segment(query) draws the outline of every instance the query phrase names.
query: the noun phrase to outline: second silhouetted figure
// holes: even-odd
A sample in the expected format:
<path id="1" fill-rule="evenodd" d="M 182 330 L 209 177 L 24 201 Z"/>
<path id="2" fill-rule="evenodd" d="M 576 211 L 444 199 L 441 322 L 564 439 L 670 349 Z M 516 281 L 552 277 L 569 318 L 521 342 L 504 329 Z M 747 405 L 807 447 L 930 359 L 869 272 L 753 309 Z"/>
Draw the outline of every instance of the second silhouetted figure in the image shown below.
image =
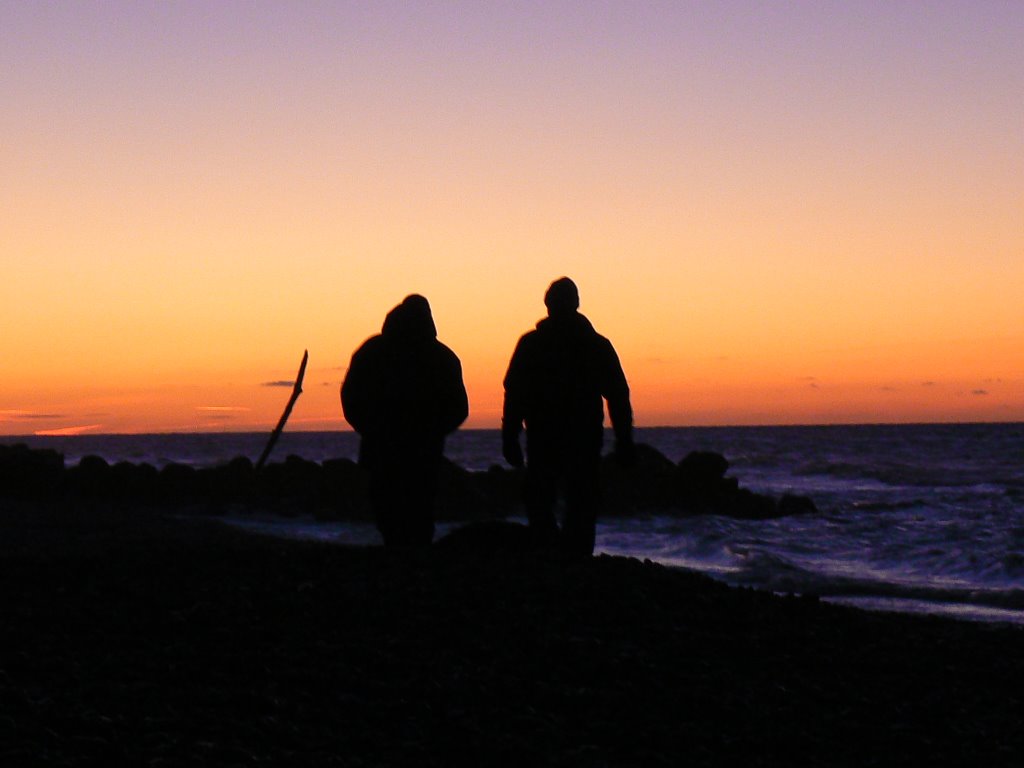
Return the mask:
<path id="1" fill-rule="evenodd" d="M 551 284 L 544 298 L 549 315 L 518 340 L 504 380 L 505 394 L 502 427 L 503 455 L 513 467 L 525 464 L 518 438 L 525 422 L 527 455 L 526 504 L 530 527 L 541 540 L 555 540 L 558 532 L 554 509 L 560 482 L 564 486 L 566 507 L 561 542 L 568 552 L 590 555 L 594 549 L 605 398 L 616 439 L 616 454 L 627 463 L 632 457 L 632 414 L 628 385 L 615 350 L 609 340 L 596 332 L 587 318 L 578 312 L 579 298 L 576 285 L 565 276 Z"/>
<path id="2" fill-rule="evenodd" d="M 453 432 L 468 416 L 468 404 L 459 357 L 436 338 L 436 330 L 427 299 L 414 293 L 392 310 L 385 319 L 381 334 L 369 338 L 354 354 L 340 392 L 345 418 L 361 436 L 359 462 L 369 471 L 370 499 L 379 530 L 386 546 L 403 548 L 429 546 L 434 534 L 433 507 L 446 434 Z"/>

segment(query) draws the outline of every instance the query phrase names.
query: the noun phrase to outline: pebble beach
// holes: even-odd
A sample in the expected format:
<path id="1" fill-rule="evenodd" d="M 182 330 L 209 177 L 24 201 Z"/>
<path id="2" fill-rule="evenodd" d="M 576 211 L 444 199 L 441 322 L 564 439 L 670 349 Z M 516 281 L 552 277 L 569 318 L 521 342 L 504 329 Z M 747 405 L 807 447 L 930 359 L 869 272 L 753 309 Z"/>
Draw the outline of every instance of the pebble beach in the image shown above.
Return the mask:
<path id="1" fill-rule="evenodd" d="M 729 587 L 694 573 L 620 556 L 571 559 L 515 546 L 502 528 L 454 537 L 418 554 L 396 555 L 382 549 L 285 540 L 239 531 L 218 521 L 57 500 L 47 504 L 5 500 L 0 511 L 4 656 L 0 668 L 0 761 L 4 766 L 132 764 L 158 766 L 215 765 L 718 765 L 741 760 L 750 765 L 1019 765 L 1024 749 L 1024 636 L 1019 628 L 917 616 L 865 612 L 815 600 Z"/>

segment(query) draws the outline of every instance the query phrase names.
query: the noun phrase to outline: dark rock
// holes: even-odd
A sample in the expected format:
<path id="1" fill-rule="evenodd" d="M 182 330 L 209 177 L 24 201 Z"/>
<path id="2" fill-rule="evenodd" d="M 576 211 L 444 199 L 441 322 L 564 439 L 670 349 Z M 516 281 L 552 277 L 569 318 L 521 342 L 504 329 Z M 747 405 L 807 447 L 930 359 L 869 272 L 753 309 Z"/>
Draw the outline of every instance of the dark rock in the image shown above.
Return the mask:
<path id="1" fill-rule="evenodd" d="M 730 514 L 739 507 L 735 496 L 739 491 L 738 484 L 734 479 L 723 477 L 728 468 L 728 461 L 720 454 L 708 451 L 695 451 L 686 455 L 675 468 L 674 486 L 676 506 L 688 515 L 703 514 Z"/>
<path id="2" fill-rule="evenodd" d="M 785 494 L 778 500 L 777 511 L 778 516 L 785 516 L 803 514 L 810 514 L 817 513 L 818 510 L 812 499 L 804 495 Z"/>
<path id="3" fill-rule="evenodd" d="M 602 459 L 602 487 L 603 507 L 606 514 L 613 514 L 617 516 L 641 514 L 653 510 L 670 510 L 675 504 L 675 464 L 654 448 L 646 444 L 640 443 L 635 446 L 634 461 L 631 466 L 623 467 L 612 453 Z"/>
<path id="4" fill-rule="evenodd" d="M 238 457 L 225 464 L 200 470 L 184 464 L 167 464 L 160 472 L 150 465 L 119 462 L 112 467 L 100 456 L 85 456 L 78 465 L 65 470 L 63 456 L 51 450 L 33 450 L 23 445 L 0 446 L 0 496 L 43 496 L 59 491 L 72 498 L 163 505 L 221 514 L 233 506 L 256 507 L 287 516 L 310 514 L 319 519 L 368 521 L 373 518 L 369 503 L 368 476 L 364 469 L 349 459 L 326 460 L 322 465 L 291 454 L 283 462 L 268 464 L 258 474 L 247 457 Z M 601 464 L 602 500 L 601 515 L 619 517 L 653 513 L 675 515 L 719 514 L 752 520 L 818 512 L 813 501 L 805 496 L 787 494 L 778 500 L 740 488 L 738 479 L 724 476 L 730 465 L 723 455 L 709 451 L 693 451 L 676 464 L 648 444 L 637 444 L 631 466 L 623 467 L 612 454 L 604 457 Z M 445 458 L 440 469 L 435 519 L 439 521 L 474 521 L 499 520 L 523 510 L 523 470 L 494 465 L 485 471 L 470 472 Z"/>
<path id="5" fill-rule="evenodd" d="M 708 451 L 695 451 L 690 453 L 681 460 L 677 467 L 677 479 L 679 490 L 683 495 L 703 495 L 715 493 L 720 489 L 725 474 L 729 466 L 728 461 L 720 454 Z"/>
<path id="6" fill-rule="evenodd" d="M 101 456 L 89 455 L 82 458 L 76 466 L 66 470 L 66 484 L 69 491 L 87 498 L 99 498 L 110 497 L 111 483 L 110 465 Z"/>
<path id="7" fill-rule="evenodd" d="M 17 444 L 12 446 L 0 446 L 0 495 L 23 497 L 49 495 L 59 490 L 63 482 L 64 466 L 64 458 L 62 454 L 48 449 L 30 449 L 26 444 Z"/>
<path id="8" fill-rule="evenodd" d="M 661 476 L 672 472 L 675 465 L 670 459 L 653 447 L 644 443 L 636 443 L 634 450 L 635 465 L 629 468 L 638 470 L 641 475 Z M 608 458 L 615 462 L 614 454 L 610 454 Z"/>
<path id="9" fill-rule="evenodd" d="M 778 516 L 775 500 L 771 497 L 753 492 L 747 489 L 740 489 L 732 494 L 724 494 L 717 499 L 716 513 L 733 517 L 756 520 L 770 519 Z"/>
<path id="10" fill-rule="evenodd" d="M 108 483 L 103 493 L 105 497 L 129 501 L 141 501 L 150 502 L 157 498 L 158 494 L 159 473 L 153 466 L 147 463 L 135 464 L 125 461 L 121 461 L 112 466 L 107 474 Z"/>
<path id="11" fill-rule="evenodd" d="M 204 484 L 208 495 L 211 501 L 222 503 L 241 502 L 249 500 L 253 494 L 254 474 L 253 462 L 247 457 L 236 457 L 226 464 L 219 465 L 203 471 Z"/>
<path id="12" fill-rule="evenodd" d="M 271 502 L 279 513 L 292 516 L 305 512 L 311 512 L 318 506 L 320 499 L 324 497 L 322 467 L 316 463 L 290 454 L 283 463 L 272 463 L 264 466 L 256 478 L 256 491 L 260 500 Z"/>
<path id="13" fill-rule="evenodd" d="M 723 477 L 719 486 L 719 492 L 725 494 L 736 493 L 739 489 L 739 482 L 737 478 L 731 477 Z"/>
<path id="14" fill-rule="evenodd" d="M 177 463 L 171 463 L 164 466 L 160 471 L 159 484 L 161 500 L 174 503 L 180 503 L 194 500 L 199 494 L 199 478 L 197 470 L 193 466 Z"/>
<path id="15" fill-rule="evenodd" d="M 85 473 L 100 474 L 104 473 L 109 469 L 110 465 L 104 458 L 94 455 L 87 455 L 81 459 L 77 467 Z"/>
<path id="16" fill-rule="evenodd" d="M 679 462 L 676 476 L 677 504 L 685 514 L 714 514 L 756 520 L 770 519 L 790 514 L 814 511 L 814 503 L 805 497 L 792 497 L 782 505 L 772 497 L 741 488 L 737 479 L 724 476 L 729 466 L 727 459 L 720 454 L 709 451 L 697 451 L 689 454 Z"/>

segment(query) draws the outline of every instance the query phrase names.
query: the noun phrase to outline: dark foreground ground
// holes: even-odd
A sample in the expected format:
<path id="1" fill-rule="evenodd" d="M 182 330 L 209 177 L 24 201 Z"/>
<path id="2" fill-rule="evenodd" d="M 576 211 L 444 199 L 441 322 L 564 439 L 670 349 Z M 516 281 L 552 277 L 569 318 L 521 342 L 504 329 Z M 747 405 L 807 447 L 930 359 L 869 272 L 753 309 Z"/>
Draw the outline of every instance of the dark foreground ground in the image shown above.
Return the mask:
<path id="1" fill-rule="evenodd" d="M 727 588 L 704 578 L 633 560 L 603 557 L 567 563 L 550 556 L 440 547 L 416 559 L 399 559 L 381 551 L 287 542 L 243 534 L 214 521 L 176 520 L 141 514 L 0 508 L 0 765 L 218 765 L 726 765 L 739 759 L 748 765 L 1024 765 L 1024 634 L 1020 630 L 930 618 L 888 616 Z"/>

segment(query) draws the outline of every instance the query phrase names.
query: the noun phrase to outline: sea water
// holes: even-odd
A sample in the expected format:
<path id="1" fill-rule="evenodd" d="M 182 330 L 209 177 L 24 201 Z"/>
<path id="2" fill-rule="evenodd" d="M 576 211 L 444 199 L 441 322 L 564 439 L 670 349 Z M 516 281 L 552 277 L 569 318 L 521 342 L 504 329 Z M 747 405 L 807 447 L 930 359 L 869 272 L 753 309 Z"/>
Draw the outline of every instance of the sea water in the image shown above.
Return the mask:
<path id="1" fill-rule="evenodd" d="M 973 619 L 1024 623 L 1024 424 L 966 424 L 791 427 L 639 428 L 636 437 L 676 461 L 693 449 L 721 452 L 730 462 L 729 474 L 750 490 L 777 496 L 788 492 L 812 497 L 819 513 L 764 521 L 748 521 L 715 516 L 680 518 L 661 513 L 638 519 L 605 518 L 598 523 L 598 552 L 642 557 L 703 572 L 729 583 L 787 593 L 816 594 L 826 599 L 882 610 L 943 613 Z M 61 450 L 69 466 L 90 453 L 115 461 L 212 465 L 242 455 L 257 458 L 266 442 L 266 434 L 203 433 L 185 434 L 9 438 L 3 440 Z M 274 452 L 277 459 L 293 453 L 309 460 L 357 456 L 358 437 L 348 432 L 284 433 Z M 318 538 L 347 543 L 378 542 L 371 525 L 262 520 L 246 523 L 277 534 Z M 501 462 L 499 433 L 493 429 L 458 432 L 447 440 L 447 456 L 468 469 L 480 470 Z"/>

